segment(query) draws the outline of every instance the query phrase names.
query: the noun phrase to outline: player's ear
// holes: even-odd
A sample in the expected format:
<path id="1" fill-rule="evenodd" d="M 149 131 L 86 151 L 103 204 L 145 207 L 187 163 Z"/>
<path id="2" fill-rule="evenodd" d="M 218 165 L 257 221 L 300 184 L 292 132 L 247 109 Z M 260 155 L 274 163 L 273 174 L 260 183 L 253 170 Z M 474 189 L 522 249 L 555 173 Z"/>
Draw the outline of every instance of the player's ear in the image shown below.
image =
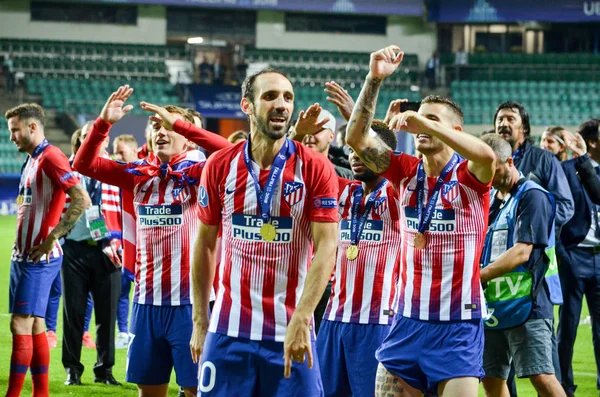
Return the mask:
<path id="1" fill-rule="evenodd" d="M 453 128 L 453 129 L 461 132 L 463 131 L 463 127 L 459 125 L 455 125 Z"/>
<path id="2" fill-rule="evenodd" d="M 244 97 L 243 99 L 242 97 L 241 103 L 240 105 L 242 110 L 244 113 L 245 114 L 249 116 L 254 114 L 254 107 L 250 100 L 249 99 Z"/>

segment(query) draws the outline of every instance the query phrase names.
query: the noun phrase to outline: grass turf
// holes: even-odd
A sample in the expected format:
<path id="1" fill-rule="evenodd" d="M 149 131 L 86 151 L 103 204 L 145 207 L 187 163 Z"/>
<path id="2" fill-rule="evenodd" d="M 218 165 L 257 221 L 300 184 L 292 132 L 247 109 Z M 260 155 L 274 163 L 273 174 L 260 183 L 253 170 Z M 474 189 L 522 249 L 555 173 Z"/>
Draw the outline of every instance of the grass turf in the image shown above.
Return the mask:
<path id="1" fill-rule="evenodd" d="M 126 356 L 126 349 L 116 349 L 116 363 L 113 369 L 113 373 L 116 379 L 123 382 L 123 386 L 119 387 L 100 385 L 94 385 L 92 368 L 95 362 L 95 350 L 83 348 L 82 353 L 82 363 L 87 367 L 82 378 L 83 386 L 69 387 L 63 385 L 65 374 L 61 363 L 62 307 L 59 311 L 58 332 L 59 343 L 57 348 L 51 349 L 50 380 L 50 394 L 54 397 L 91 396 L 136 396 L 137 392 L 135 385 L 130 384 L 124 383 Z M 0 285 L 5 292 L 5 297 L 0 299 L 0 394 L 4 394 L 7 386 L 9 373 L 11 346 L 11 337 L 9 326 L 8 301 L 7 297 L 9 281 L 10 261 L 10 256 L 15 234 L 15 216 L 0 216 L 0 259 L 4 264 L 0 269 Z M 577 392 L 577 396 L 597 396 L 598 392 L 595 387 L 596 370 L 592 346 L 591 331 L 591 325 L 580 325 L 573 362 L 576 382 L 579 386 Z M 518 391 L 520 397 L 533 397 L 537 395 L 527 379 L 518 379 Z M 170 396 L 177 396 L 177 386 L 174 381 L 175 376 L 172 376 L 169 392 Z M 22 395 L 31 395 L 31 382 L 28 375 Z M 94 334 L 94 324 L 92 319 L 91 329 Z M 583 316 L 587 316 L 587 307 L 585 307 Z M 480 396 L 484 395 L 480 386 Z"/>

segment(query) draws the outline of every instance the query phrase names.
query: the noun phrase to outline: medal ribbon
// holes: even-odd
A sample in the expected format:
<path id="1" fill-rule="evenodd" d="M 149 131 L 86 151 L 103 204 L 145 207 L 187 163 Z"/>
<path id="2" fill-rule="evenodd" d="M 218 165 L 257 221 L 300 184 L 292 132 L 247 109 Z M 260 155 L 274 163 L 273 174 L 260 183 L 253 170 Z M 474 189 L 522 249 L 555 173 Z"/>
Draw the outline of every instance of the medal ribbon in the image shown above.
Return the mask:
<path id="1" fill-rule="evenodd" d="M 273 162 L 264 191 L 260 188 L 259 178 L 252 164 L 251 149 L 251 142 L 249 138 L 244 147 L 244 161 L 249 173 L 253 180 L 258 202 L 260 214 L 263 223 L 269 223 L 271 215 L 271 208 L 273 193 L 282 172 L 288 159 L 295 151 L 295 146 L 286 137 L 283 145 Z"/>
<path id="2" fill-rule="evenodd" d="M 353 201 L 351 213 L 351 236 L 350 241 L 351 245 L 357 245 L 360 240 L 360 237 L 372 208 L 377 198 L 378 194 L 387 181 L 386 179 L 382 179 L 373 192 L 368 196 L 362 216 L 360 214 L 360 208 L 364 191 L 362 185 L 359 185 L 353 193 Z"/>
<path id="3" fill-rule="evenodd" d="M 419 163 L 417 171 L 417 187 L 416 191 L 417 197 L 417 213 L 419 221 L 418 232 L 422 234 L 427 230 L 431 222 L 435 206 L 436 205 L 441 187 L 447 176 L 453 169 L 459 161 L 459 156 L 455 153 L 453 156 L 443 169 L 437 180 L 432 193 L 426 205 L 425 211 L 423 213 L 423 204 L 425 193 L 424 184 L 426 179 L 426 175 L 424 170 L 422 161 Z"/>

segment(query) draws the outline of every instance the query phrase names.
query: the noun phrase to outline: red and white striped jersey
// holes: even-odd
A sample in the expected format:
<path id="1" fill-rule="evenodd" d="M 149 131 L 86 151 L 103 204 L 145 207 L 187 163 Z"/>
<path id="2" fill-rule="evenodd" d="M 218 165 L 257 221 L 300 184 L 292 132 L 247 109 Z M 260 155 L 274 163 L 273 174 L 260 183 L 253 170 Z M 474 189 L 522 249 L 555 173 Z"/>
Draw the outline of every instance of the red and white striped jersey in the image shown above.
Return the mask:
<path id="1" fill-rule="evenodd" d="M 313 251 L 310 222 L 338 222 L 337 208 L 338 184 L 332 164 L 323 156 L 297 143 L 289 141 L 295 152 L 288 158 L 274 190 L 271 211 L 271 222 L 278 229 L 274 242 L 264 242 L 260 235 L 261 219 L 253 180 L 244 161 L 244 142 L 223 150 L 208 160 L 203 173 L 200 190 L 200 221 L 210 225 L 222 225 L 221 253 L 217 276 L 219 285 L 216 289 L 217 295 L 210 322 L 209 331 L 248 339 L 284 341 L 287 325 L 302 294 Z M 258 165 L 252 162 L 263 189 L 270 171 L 259 169 Z"/>
<path id="2" fill-rule="evenodd" d="M 331 295 L 323 319 L 348 323 L 373 324 L 392 324 L 397 295 L 397 286 L 400 270 L 400 207 L 396 192 L 390 182 L 386 181 L 379 192 L 367 219 L 358 244 L 359 253 L 357 259 L 349 260 L 346 255 L 346 250 L 350 245 L 351 217 L 354 193 L 361 183 L 357 181 L 349 181 L 341 179 L 339 205 L 339 243 Z M 360 212 L 361 216 L 370 194 L 363 196 Z"/>
<path id="3" fill-rule="evenodd" d="M 426 321 L 455 321 L 479 319 L 485 316 L 486 308 L 480 281 L 480 257 L 486 233 L 490 194 L 490 184 L 481 183 L 468 171 L 468 160 L 461 161 L 449 173 L 442 186 L 428 231 L 425 233 L 427 244 L 425 249 L 414 248 L 414 238 L 418 231 L 417 198 L 416 192 L 418 158 L 405 154 L 392 154 L 391 164 L 383 176 L 389 179 L 398 188 L 401 206 L 402 245 L 401 250 L 401 269 L 398 310 L 403 316 Z M 437 179 L 428 177 L 424 186 L 428 200 Z"/>
<path id="4" fill-rule="evenodd" d="M 158 158 L 152 153 L 145 159 L 126 164 L 103 158 L 97 156 L 100 146 L 108 134 L 111 125 L 98 118 L 76 156 L 74 164 L 80 172 L 102 182 L 119 187 L 133 196 L 133 208 L 127 204 L 124 208 L 124 233 L 126 241 L 131 242 L 131 220 L 135 218 L 135 253 L 136 257 L 134 303 L 161 306 L 175 306 L 191 304 L 190 273 L 194 239 L 197 233 L 198 201 L 198 187 L 204 164 L 203 156 L 197 151 L 184 152 L 172 159 L 169 164 L 161 164 Z M 130 203 L 130 198 L 125 197 L 123 201 Z"/>
<path id="5" fill-rule="evenodd" d="M 27 254 L 31 248 L 42 243 L 59 222 L 65 201 L 66 196 L 65 192 L 80 182 L 73 172 L 67 158 L 57 147 L 49 145 L 40 151 L 39 150 L 46 142 L 40 145 L 33 156 L 28 156 L 21 175 L 19 191 L 19 200 L 23 203 L 18 207 L 17 220 L 17 233 L 12 255 L 12 260 L 27 260 Z M 62 250 L 58 242 L 50 254 L 50 259 L 62 256 Z M 45 254 L 41 259 L 42 262 L 46 260 Z"/>

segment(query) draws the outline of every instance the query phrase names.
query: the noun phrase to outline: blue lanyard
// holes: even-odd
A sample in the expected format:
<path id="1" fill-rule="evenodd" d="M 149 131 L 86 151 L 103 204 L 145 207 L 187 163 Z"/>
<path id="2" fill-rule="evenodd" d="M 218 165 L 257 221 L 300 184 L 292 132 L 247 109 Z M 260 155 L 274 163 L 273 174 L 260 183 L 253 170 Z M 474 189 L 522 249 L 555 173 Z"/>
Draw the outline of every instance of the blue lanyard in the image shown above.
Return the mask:
<path id="1" fill-rule="evenodd" d="M 360 208 L 364 191 L 362 185 L 359 185 L 353 194 L 353 201 L 351 215 L 351 237 L 350 239 L 351 245 L 357 245 L 371 210 L 375 202 L 380 191 L 387 181 L 386 179 L 382 179 L 373 192 L 369 196 L 366 202 L 363 214 L 360 217 Z"/>
<path id="2" fill-rule="evenodd" d="M 417 197 L 417 213 L 419 221 L 418 232 L 423 233 L 427 230 L 432 220 L 433 212 L 439 196 L 440 189 L 447 176 L 455 167 L 459 160 L 459 156 L 455 153 L 448 163 L 447 163 L 437 180 L 436 184 L 430 197 L 427 202 L 425 211 L 423 214 L 423 205 L 425 193 L 424 185 L 426 177 L 422 161 L 419 163 L 417 173 L 417 187 L 416 191 Z"/>
<path id="3" fill-rule="evenodd" d="M 260 216 L 264 223 L 269 223 L 271 214 L 271 206 L 274 191 L 278 181 L 288 159 L 295 151 L 295 147 L 286 137 L 283 145 L 273 162 L 264 191 L 260 188 L 259 178 L 253 166 L 250 150 L 251 142 L 249 138 L 244 147 L 244 160 L 249 173 L 253 180 L 259 206 Z"/>
<path id="4" fill-rule="evenodd" d="M 19 193 L 17 194 L 22 194 L 22 189 L 24 188 L 25 182 L 23 178 L 24 177 L 23 173 L 29 160 L 37 157 L 38 156 L 50 145 L 47 139 L 44 139 L 34 150 L 32 154 L 27 156 L 21 168 L 21 176 L 19 186 Z"/>

